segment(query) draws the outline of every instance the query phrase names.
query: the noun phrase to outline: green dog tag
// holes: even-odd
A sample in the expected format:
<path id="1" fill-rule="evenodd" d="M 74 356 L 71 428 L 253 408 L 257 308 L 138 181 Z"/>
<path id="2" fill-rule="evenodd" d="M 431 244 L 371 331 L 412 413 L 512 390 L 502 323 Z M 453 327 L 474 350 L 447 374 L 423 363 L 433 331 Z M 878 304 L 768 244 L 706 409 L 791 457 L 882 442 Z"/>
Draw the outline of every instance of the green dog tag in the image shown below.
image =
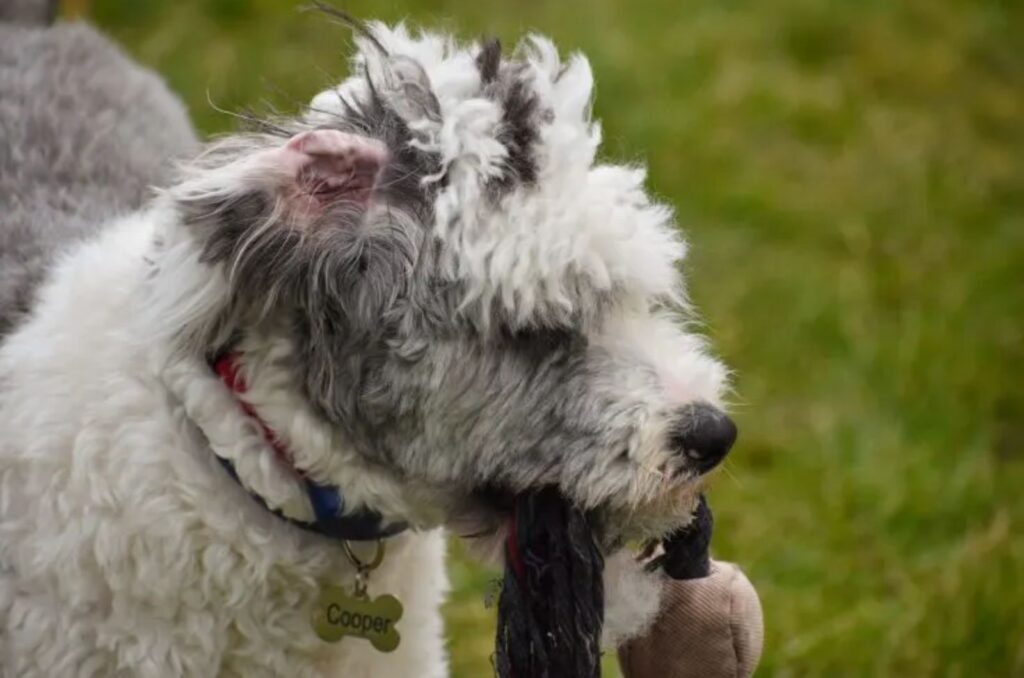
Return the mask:
<path id="1" fill-rule="evenodd" d="M 400 638 L 395 625 L 404 612 L 400 601 L 392 595 L 385 594 L 371 600 L 365 595 L 353 595 L 338 587 L 329 586 L 323 589 L 318 599 L 313 619 L 313 627 L 318 637 L 327 642 L 337 642 L 345 636 L 353 636 L 368 639 L 374 648 L 382 652 L 391 652 L 399 646 Z"/>

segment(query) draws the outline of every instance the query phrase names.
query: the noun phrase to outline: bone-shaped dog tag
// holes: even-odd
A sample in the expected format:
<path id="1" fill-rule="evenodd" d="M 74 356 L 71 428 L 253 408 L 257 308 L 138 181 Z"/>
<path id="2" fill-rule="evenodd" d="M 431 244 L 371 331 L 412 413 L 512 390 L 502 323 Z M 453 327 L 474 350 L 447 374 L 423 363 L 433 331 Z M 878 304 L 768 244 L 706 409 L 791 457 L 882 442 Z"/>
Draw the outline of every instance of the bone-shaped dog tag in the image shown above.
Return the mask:
<path id="1" fill-rule="evenodd" d="M 374 648 L 382 652 L 390 652 L 397 648 L 401 639 L 394 625 L 401 617 L 404 611 L 400 602 L 394 595 L 385 594 L 371 600 L 368 596 L 353 595 L 338 587 L 325 587 L 319 596 L 313 620 L 314 629 L 318 637 L 327 642 L 337 642 L 345 636 L 353 636 L 368 639 Z"/>

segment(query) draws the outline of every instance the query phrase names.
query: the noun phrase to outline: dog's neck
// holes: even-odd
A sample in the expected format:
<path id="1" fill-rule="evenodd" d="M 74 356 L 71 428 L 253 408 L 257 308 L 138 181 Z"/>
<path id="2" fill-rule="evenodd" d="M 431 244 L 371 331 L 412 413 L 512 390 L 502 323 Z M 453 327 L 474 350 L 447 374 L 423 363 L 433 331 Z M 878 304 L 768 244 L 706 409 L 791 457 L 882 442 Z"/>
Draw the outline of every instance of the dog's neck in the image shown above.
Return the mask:
<path id="1" fill-rule="evenodd" d="M 231 464 L 245 487 L 273 509 L 302 520 L 316 517 L 306 494 L 305 480 L 340 489 L 349 510 L 371 509 L 381 515 L 383 524 L 406 522 L 417 528 L 435 527 L 444 520 L 435 492 L 411 482 L 357 451 L 338 426 L 326 420 L 309 402 L 296 378 L 300 366 L 293 339 L 282 327 L 249 324 L 230 345 L 239 355 L 234 369 L 246 385 L 244 402 L 288 453 L 288 464 L 283 461 L 240 405 L 238 396 L 220 380 L 208 362 L 211 347 L 225 345 L 247 319 L 234 318 L 230 328 L 219 320 L 231 316 L 229 274 L 221 265 L 204 264 L 198 243 L 181 223 L 173 206 L 159 202 L 150 214 L 158 236 L 149 257 L 152 261 L 150 275 L 140 292 L 139 308 L 143 309 L 134 323 L 140 337 L 149 337 L 153 367 L 169 390 L 183 405 L 187 417 L 207 437 L 212 453 Z"/>
<path id="2" fill-rule="evenodd" d="M 351 510 L 346 505 L 344 494 L 338 487 L 317 482 L 296 467 L 293 456 L 277 435 L 259 415 L 246 397 L 248 387 L 240 372 L 240 354 L 228 351 L 216 359 L 211 366 L 222 382 L 235 396 L 243 412 L 258 428 L 264 439 L 274 452 L 277 459 L 299 477 L 304 488 L 307 502 L 294 501 L 278 510 L 273 509 L 256 493 L 254 497 L 277 515 L 301 528 L 330 538 L 342 540 L 362 540 L 377 539 L 392 536 L 406 529 L 406 523 L 383 523 L 381 514 L 368 508 Z M 244 481 L 229 458 L 217 457 L 229 474 L 245 486 Z"/>
<path id="3" fill-rule="evenodd" d="M 269 509 L 287 520 L 312 527 L 312 531 L 331 534 L 330 521 L 325 522 L 335 493 L 343 502 L 344 524 L 334 524 L 334 537 L 356 539 L 391 535 L 414 514 L 401 484 L 384 470 L 368 462 L 345 442 L 337 430 L 319 417 L 293 387 L 287 369 L 289 350 L 283 342 L 248 342 L 228 360 L 217 363 L 216 369 L 201 358 L 180 355 L 168 361 L 161 371 L 162 382 L 183 406 L 184 416 L 204 435 L 211 452 L 245 489 Z"/>

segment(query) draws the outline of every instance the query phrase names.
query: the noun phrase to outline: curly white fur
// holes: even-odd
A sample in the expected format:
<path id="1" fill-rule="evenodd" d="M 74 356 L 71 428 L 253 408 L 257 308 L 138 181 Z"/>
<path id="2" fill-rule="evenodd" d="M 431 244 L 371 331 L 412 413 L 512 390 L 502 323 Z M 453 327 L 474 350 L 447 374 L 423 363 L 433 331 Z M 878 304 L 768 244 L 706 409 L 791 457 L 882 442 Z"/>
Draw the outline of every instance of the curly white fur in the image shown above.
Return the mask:
<path id="1" fill-rule="evenodd" d="M 353 70 L 362 73 L 364 66 L 373 81 L 401 84 L 425 77 L 440 106 L 441 117 L 428 116 L 416 109 L 406 111 L 406 122 L 422 136 L 417 144 L 440 155 L 448 182 L 435 202 L 436 233 L 451 244 L 451 275 L 471 282 L 464 305 L 476 307 L 485 320 L 491 303 L 501 304 L 524 324 L 539 311 L 572 311 L 567 291 L 574 277 L 585 278 L 598 292 L 615 289 L 630 296 L 638 308 L 647 308 L 653 299 L 679 303 L 684 298 L 676 268 L 687 251 L 667 207 L 651 202 L 644 190 L 645 171 L 638 167 L 594 164 L 601 138 L 600 125 L 590 119 L 594 80 L 588 60 L 576 53 L 563 63 L 552 41 L 533 35 L 519 47 L 533 89 L 545 108 L 537 149 L 538 181 L 504 198 L 504 210 L 493 210 L 480 179 L 497 176 L 506 160 L 506 148 L 494 138 L 502 124 L 501 107 L 481 93 L 480 71 L 474 60 L 480 45 L 459 45 L 448 37 L 429 33 L 412 35 L 403 24 L 393 28 L 374 22 L 372 32 L 388 52 L 385 56 L 363 37 Z M 359 98 L 367 83 L 360 75 L 314 98 L 312 118 L 340 112 L 343 101 Z M 418 64 L 422 69 L 408 74 L 408 64 Z"/>
<path id="2" fill-rule="evenodd" d="M 0 657 L 9 676 L 204 676 L 445 675 L 439 606 L 446 588 L 441 532 L 411 533 L 390 539 L 385 563 L 370 579 L 370 594 L 394 593 L 407 609 L 398 627 L 403 641 L 396 653 L 383 655 L 357 640 L 327 646 L 310 631 L 311 605 L 325 585 L 351 586 L 355 572 L 335 544 L 302 533 L 264 510 L 218 467 L 206 440 L 237 461 L 272 465 L 251 424 L 242 419 L 223 384 L 193 373 L 180 390 L 162 387 L 175 380 L 177 365 L 163 373 L 153 372 L 155 348 L 132 330 L 135 291 L 129 281 L 143 279 L 149 270 L 143 258 L 153 238 L 154 221 L 146 214 L 125 219 L 60 263 L 42 292 L 34 317 L 0 349 L 0 431 L 0 621 Z M 267 481 L 260 494 L 288 499 L 287 473 L 264 471 L 247 476 Z"/>

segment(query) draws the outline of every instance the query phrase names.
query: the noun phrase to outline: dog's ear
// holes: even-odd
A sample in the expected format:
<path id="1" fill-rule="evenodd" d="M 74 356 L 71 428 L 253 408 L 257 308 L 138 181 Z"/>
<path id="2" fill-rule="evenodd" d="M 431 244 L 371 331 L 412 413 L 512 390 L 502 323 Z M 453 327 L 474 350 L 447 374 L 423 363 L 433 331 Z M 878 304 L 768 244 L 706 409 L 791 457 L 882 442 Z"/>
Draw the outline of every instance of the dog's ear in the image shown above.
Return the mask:
<path id="1" fill-rule="evenodd" d="M 219 223 L 237 228 L 244 227 L 275 215 L 285 217 L 290 224 L 301 226 L 314 220 L 329 206 L 363 210 L 371 203 L 378 179 L 389 159 L 388 148 L 379 140 L 334 129 L 315 129 L 301 132 L 283 141 L 279 137 L 261 136 L 242 136 L 227 138 L 213 145 L 190 165 L 183 181 L 170 191 L 189 222 L 220 215 Z M 236 223 L 224 224 L 228 217 Z"/>
<path id="2" fill-rule="evenodd" d="M 281 147 L 261 153 L 258 160 L 269 172 L 276 174 L 286 202 L 291 209 L 314 214 L 329 206 L 340 204 L 356 207 L 366 207 L 369 203 L 381 172 L 388 160 L 388 151 L 381 142 L 359 135 L 328 129 L 319 129 L 296 134 Z"/>
<path id="3" fill-rule="evenodd" d="M 268 135 L 230 137 L 213 145 L 187 168 L 184 180 L 169 191 L 183 221 L 203 242 L 201 259 L 208 262 L 230 260 L 249 248 L 251 258 L 261 251 L 276 262 L 279 253 L 298 246 L 299 240 L 286 247 L 274 238 L 301 238 L 327 224 L 334 230 L 349 230 L 361 223 L 362 215 L 372 202 L 380 175 L 389 160 L 389 151 L 381 141 L 365 136 L 329 129 L 312 129 L 284 138 Z"/>

